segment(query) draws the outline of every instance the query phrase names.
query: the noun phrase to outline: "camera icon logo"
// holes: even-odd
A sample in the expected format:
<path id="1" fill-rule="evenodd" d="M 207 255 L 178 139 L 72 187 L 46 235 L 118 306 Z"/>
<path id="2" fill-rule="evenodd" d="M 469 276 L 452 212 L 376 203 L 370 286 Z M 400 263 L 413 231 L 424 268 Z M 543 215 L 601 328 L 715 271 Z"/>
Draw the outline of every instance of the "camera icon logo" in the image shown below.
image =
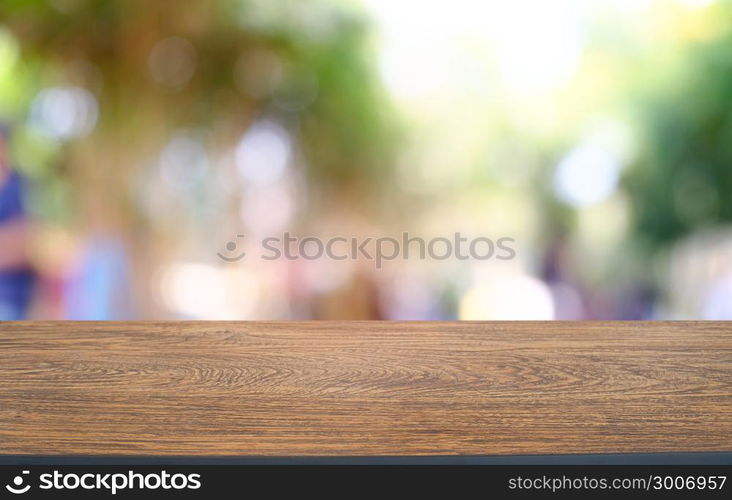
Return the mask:
<path id="1" fill-rule="evenodd" d="M 28 470 L 23 470 L 21 475 L 15 476 L 12 481 L 12 485 L 10 484 L 6 485 L 6 489 L 10 492 L 14 494 L 23 494 L 27 492 L 31 487 L 28 483 L 23 487 L 24 479 L 23 475 L 28 475 L 30 471 Z"/>

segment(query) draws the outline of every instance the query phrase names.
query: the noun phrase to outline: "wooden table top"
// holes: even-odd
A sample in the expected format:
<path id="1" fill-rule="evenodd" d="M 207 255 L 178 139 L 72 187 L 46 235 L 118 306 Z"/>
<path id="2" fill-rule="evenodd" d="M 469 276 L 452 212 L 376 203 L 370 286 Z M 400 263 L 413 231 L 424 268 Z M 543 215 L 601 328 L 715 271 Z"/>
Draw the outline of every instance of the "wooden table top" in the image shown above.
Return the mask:
<path id="1" fill-rule="evenodd" d="M 732 322 L 512 322 L 508 323 L 384 322 L 171 322 L 91 323 L 0 322 L 0 454 L 90 455 L 290 456 L 311 455 L 473 455 L 732 451 Z"/>

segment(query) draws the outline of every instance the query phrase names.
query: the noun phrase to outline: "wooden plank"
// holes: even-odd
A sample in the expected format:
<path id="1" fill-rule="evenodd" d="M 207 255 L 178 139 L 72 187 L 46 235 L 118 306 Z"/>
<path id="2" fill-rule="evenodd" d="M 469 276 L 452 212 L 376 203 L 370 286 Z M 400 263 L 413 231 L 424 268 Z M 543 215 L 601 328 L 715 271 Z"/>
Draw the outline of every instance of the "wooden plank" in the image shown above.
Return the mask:
<path id="1" fill-rule="evenodd" d="M 732 451 L 732 322 L 519 322 L 499 323 L 391 322 L 172 322 L 84 323 L 20 322 L 0 324 L 0 454 L 105 455 L 285 456 L 306 455 L 535 454 Z"/>

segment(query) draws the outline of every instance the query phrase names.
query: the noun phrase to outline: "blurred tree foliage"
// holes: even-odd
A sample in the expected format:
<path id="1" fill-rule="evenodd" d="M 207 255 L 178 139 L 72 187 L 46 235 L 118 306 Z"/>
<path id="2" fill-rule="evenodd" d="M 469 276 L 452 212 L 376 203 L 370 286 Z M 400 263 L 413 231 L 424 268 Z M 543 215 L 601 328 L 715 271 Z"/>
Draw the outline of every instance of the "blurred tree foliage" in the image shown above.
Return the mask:
<path id="1" fill-rule="evenodd" d="M 722 36 L 688 46 L 683 56 L 685 66 L 678 81 L 669 81 L 652 95 L 646 95 L 638 102 L 644 134 L 642 154 L 625 179 L 634 207 L 634 229 L 639 239 L 652 248 L 663 246 L 683 237 L 694 229 L 732 221 L 732 36 L 727 28 Z M 725 8 L 728 20 L 731 9 Z"/>
<path id="2" fill-rule="evenodd" d="M 13 81 L 23 86 L 9 98 L 15 105 L 3 107 L 15 123 L 23 123 L 31 100 L 41 88 L 58 85 L 77 86 L 90 90 L 99 103 L 99 121 L 91 136 L 57 146 L 27 134 L 18 134 L 30 163 L 48 163 L 52 166 L 21 165 L 40 179 L 73 179 L 74 191 L 98 190 L 100 198 L 115 199 L 127 188 L 127 197 L 133 196 L 134 180 L 147 158 L 154 157 L 175 129 L 203 130 L 215 149 L 231 147 L 250 123 L 259 116 L 273 116 L 292 132 L 305 159 L 306 179 L 338 185 L 380 181 L 378 170 L 389 164 L 392 131 L 385 101 L 370 65 L 366 23 L 361 14 L 341 2 L 234 0 L 155 2 L 142 0 L 4 0 L 0 4 L 0 24 L 14 36 L 20 49 L 19 63 L 13 70 Z M 171 37 L 184 41 L 176 50 L 156 49 L 161 41 Z M 189 51 L 194 67 L 189 79 L 185 74 L 191 61 L 180 60 L 179 47 Z M 60 147 L 63 154 L 53 154 Z"/>

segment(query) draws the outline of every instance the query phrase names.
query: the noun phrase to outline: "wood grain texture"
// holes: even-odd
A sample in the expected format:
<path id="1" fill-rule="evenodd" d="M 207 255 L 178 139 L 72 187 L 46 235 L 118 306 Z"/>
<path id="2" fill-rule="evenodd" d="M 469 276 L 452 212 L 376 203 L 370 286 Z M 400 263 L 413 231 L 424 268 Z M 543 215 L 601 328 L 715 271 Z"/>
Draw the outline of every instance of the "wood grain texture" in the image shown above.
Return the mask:
<path id="1" fill-rule="evenodd" d="M 194 322 L 70 323 L 0 323 L 0 454 L 208 455 L 269 456 L 320 455 L 519 454 L 732 451 L 732 322 L 578 322 L 445 323 L 433 322 Z"/>

